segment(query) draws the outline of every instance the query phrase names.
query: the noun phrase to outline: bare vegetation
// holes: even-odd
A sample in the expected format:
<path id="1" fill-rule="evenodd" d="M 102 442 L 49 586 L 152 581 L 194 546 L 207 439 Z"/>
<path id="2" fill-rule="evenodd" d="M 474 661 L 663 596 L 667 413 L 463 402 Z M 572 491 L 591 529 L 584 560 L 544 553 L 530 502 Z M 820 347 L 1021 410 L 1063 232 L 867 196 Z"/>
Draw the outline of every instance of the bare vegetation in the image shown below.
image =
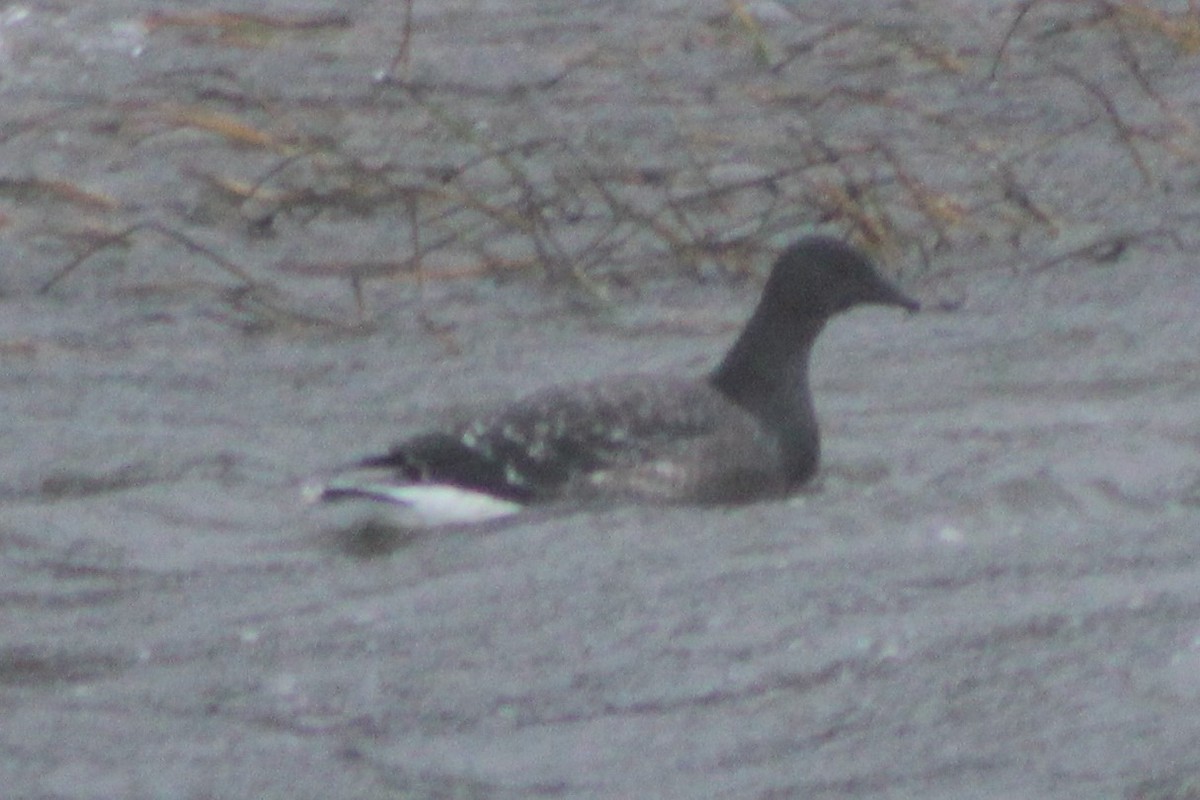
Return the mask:
<path id="1" fill-rule="evenodd" d="M 182 168 L 179 177 L 203 195 L 210 221 L 132 212 L 133 204 L 60 177 L 5 180 L 0 191 L 13 199 L 88 212 L 47 233 L 69 243 L 74 254 L 41 284 L 43 293 L 61 286 L 97 253 L 158 233 L 235 279 L 240 302 L 252 290 L 259 307 L 277 319 L 313 320 L 278 283 L 298 276 L 346 279 L 364 316 L 363 282 L 378 279 L 427 280 L 534 273 L 604 303 L 613 289 L 649 276 L 741 274 L 796 230 L 828 227 L 889 258 L 933 267 L 937 254 L 983 242 L 1066 241 L 1054 261 L 1120 250 L 1142 237 L 1166 237 L 1182 247 L 1176 228 L 1148 218 L 1113 227 L 1101 208 L 1105 199 L 1079 201 L 1089 177 L 1064 173 L 1057 184 L 1033 178 L 1068 164 L 1081 133 L 1102 126 L 1125 161 L 1105 176 L 1127 196 L 1162 196 L 1180 176 L 1195 176 L 1200 147 L 1194 98 L 1176 99 L 1171 88 L 1200 48 L 1200 7 L 1169 11 L 1142 0 L 1027 0 L 980 26 L 973 41 L 958 40 L 929 13 L 844 20 L 799 5 L 778 6 L 769 20 L 738 0 L 728 0 L 722 13 L 641 42 L 599 42 L 559 57 L 557 67 L 518 81 L 440 77 L 435 63 L 418 68 L 424 38 L 409 0 L 399 13 L 390 62 L 344 97 L 266 97 L 235 79 L 170 77 L 170 93 L 148 94 L 119 113 L 113 133 L 139 148 L 170 136 L 204 137 L 237 154 L 226 167 Z M 255 269 L 196 237 L 204 228 L 238 226 L 246 241 L 268 238 L 284 227 L 294 236 L 313 221 L 351 218 L 405 227 L 406 250 L 385 258 L 277 259 L 272 270 Z M 150 38 L 175 37 L 180 46 L 269 48 L 354 35 L 345 15 L 285 18 L 226 12 L 151 15 L 142 20 Z M 646 96 L 666 110 L 641 139 L 626 139 L 639 109 L 609 111 L 615 129 L 607 134 L 580 121 L 586 104 L 629 103 Z M 699 50 L 720 63 L 713 79 L 696 79 L 685 91 L 659 77 Z M 387 131 L 385 148 L 346 144 L 364 126 Z M 969 101 L 977 93 L 999 94 L 1004 115 Z M 600 71 L 628 85 L 608 87 L 596 81 Z"/>

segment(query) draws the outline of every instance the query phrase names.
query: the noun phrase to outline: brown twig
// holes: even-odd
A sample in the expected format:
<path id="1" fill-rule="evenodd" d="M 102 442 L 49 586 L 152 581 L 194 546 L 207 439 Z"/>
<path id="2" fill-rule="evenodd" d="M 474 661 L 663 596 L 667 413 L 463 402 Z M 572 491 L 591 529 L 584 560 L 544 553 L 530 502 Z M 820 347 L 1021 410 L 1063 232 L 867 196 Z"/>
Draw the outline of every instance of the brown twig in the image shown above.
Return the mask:
<path id="1" fill-rule="evenodd" d="M 144 230 L 152 231 L 181 245 L 190 250 L 203 256 L 227 272 L 237 277 L 248 287 L 255 287 L 261 285 L 240 267 L 212 250 L 187 236 L 171 229 L 156 221 L 136 223 L 122 230 L 104 237 L 96 244 L 90 247 L 59 270 L 38 289 L 38 294 L 46 294 L 95 254 L 110 247 L 127 241 L 134 233 Z"/>
<path id="2" fill-rule="evenodd" d="M 406 81 L 409 77 L 412 34 L 413 29 L 412 20 L 414 0 L 405 0 L 405 4 L 400 41 L 395 55 L 387 70 L 387 76 L 395 79 L 397 67 L 403 67 L 400 79 Z"/>
<path id="3" fill-rule="evenodd" d="M 1153 181 L 1150 171 L 1141 156 L 1133 140 L 1135 135 L 1131 128 L 1123 119 L 1112 100 L 1098 84 L 1085 78 L 1076 70 L 1063 64 L 1054 64 L 1056 71 L 1072 80 L 1085 89 L 1101 106 L 1129 151 L 1132 160 L 1141 174 L 1146 185 L 1150 185 Z"/>

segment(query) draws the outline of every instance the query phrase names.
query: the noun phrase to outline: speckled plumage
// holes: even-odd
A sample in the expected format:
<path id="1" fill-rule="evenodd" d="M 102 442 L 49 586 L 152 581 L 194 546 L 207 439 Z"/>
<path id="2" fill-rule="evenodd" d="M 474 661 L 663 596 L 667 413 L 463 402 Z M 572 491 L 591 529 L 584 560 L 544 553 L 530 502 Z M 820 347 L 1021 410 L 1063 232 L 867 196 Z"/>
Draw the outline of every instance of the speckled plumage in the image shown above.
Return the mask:
<path id="1" fill-rule="evenodd" d="M 410 438 L 384 454 L 361 461 L 353 475 L 337 476 L 318 493 L 325 500 L 353 497 L 384 500 L 415 507 L 421 503 L 422 487 L 438 487 L 438 522 L 451 515 L 446 490 L 450 486 L 473 496 L 471 520 L 508 515 L 526 505 L 565 498 L 632 497 L 671 502 L 734 503 L 785 494 L 812 476 L 819 461 L 819 437 L 806 375 L 812 344 L 830 317 L 861 303 L 891 304 L 916 311 L 917 304 L 881 278 L 865 255 L 837 240 L 811 236 L 792 245 L 778 258 L 754 313 L 721 364 L 708 378 L 691 379 L 636 375 L 548 389 L 476 419 Z"/>
<path id="2" fill-rule="evenodd" d="M 774 442 L 746 412 L 705 383 L 692 380 L 631 376 L 547 390 L 524 399 L 521 403 L 467 423 L 411 438 L 387 454 L 365 460 L 360 467 L 391 469 L 399 479 L 411 482 L 446 482 L 524 503 L 546 501 L 564 493 L 582 496 L 603 493 L 633 494 L 716 502 L 723 493 L 720 483 L 736 450 L 746 450 L 753 456 L 742 470 L 755 475 L 757 483 L 768 482 L 778 470 L 779 457 Z M 668 466 L 689 457 L 695 464 L 686 477 Z M 692 451 L 697 446 L 707 448 L 705 453 Z"/>

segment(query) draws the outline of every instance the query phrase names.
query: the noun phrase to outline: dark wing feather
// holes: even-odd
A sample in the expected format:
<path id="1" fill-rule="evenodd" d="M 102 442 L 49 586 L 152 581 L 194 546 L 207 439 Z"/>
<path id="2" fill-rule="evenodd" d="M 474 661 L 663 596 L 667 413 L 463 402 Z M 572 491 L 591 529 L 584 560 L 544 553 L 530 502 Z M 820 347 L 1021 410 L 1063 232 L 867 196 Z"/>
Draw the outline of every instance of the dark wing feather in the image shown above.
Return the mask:
<path id="1" fill-rule="evenodd" d="M 386 454 L 366 459 L 357 466 L 364 468 L 380 468 L 393 470 L 401 481 L 416 483 L 446 483 L 464 488 L 482 490 L 510 500 L 526 502 L 532 499 L 532 492 L 522 483 L 512 481 L 506 471 L 506 461 L 497 458 L 489 451 L 467 446 L 457 434 L 445 432 L 437 432 L 422 435 L 398 444 Z"/>
<path id="2" fill-rule="evenodd" d="M 476 420 L 402 442 L 386 455 L 366 460 L 361 466 L 393 468 L 402 479 L 415 482 L 440 481 L 522 502 L 551 498 L 571 483 L 578 485 L 584 477 L 603 472 L 607 479 L 635 470 L 653 459 L 674 458 L 694 443 L 713 437 L 721 426 L 729 426 L 731 416 L 746 417 L 705 383 L 637 376 L 617 382 L 609 381 L 550 390 Z M 737 433 L 753 436 L 757 431 L 742 426 Z M 707 454 L 720 459 L 721 452 Z"/>

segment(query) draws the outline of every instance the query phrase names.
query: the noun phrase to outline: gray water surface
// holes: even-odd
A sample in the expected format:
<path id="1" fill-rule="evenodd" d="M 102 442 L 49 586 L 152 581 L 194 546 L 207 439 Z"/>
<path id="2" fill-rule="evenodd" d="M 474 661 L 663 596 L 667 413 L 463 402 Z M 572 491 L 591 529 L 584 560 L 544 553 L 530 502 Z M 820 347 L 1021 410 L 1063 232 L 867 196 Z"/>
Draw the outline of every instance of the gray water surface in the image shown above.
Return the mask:
<path id="1" fill-rule="evenodd" d="M 416 3 L 412 74 L 457 86 L 450 105 L 498 140 L 558 136 L 591 165 L 670 170 L 702 152 L 720 179 L 765 173 L 797 158 L 801 131 L 816 128 L 843 145 L 860 131 L 896 147 L 914 174 L 961 199 L 971 215 L 940 239 L 891 180 L 877 186 L 901 234 L 888 269 L 929 307 L 917 316 L 866 308 L 833 321 L 817 347 L 812 370 L 826 456 L 819 480 L 791 500 L 726 509 L 627 507 L 532 515 L 502 527 L 402 535 L 358 507 L 306 508 L 298 491 L 309 476 L 382 447 L 459 408 L 505 401 L 548 384 L 631 371 L 700 373 L 714 365 L 752 304 L 774 246 L 822 221 L 787 199 L 841 173 L 739 195 L 702 212 L 717 232 L 763 220 L 761 252 L 725 272 L 718 258 L 662 273 L 671 257 L 644 228 L 613 250 L 607 309 L 580 311 L 577 292 L 532 274 L 451 281 L 444 273 L 483 253 L 528 256 L 528 240 L 459 224 L 468 243 L 431 256 L 424 289 L 405 277 L 365 281 L 368 325 L 360 326 L 348 281 L 300 276 L 280 264 L 384 259 L 408 246 L 402 204 L 383 214 L 279 213 L 268 236 L 214 187 L 212 176 L 259 176 L 290 153 L 170 122 L 170 103 L 229 114 L 275 134 L 327 135 L 373 164 L 466 162 L 481 145 L 445 134 L 419 106 L 372 95 L 371 79 L 396 53 L 401 3 L 340 3 L 348 24 L 225 43 L 210 25 L 153 27 L 154 13 L 198 14 L 238 5 L 110 2 L 8 5 L 0 12 L 3 198 L 0 356 L 0 781 L 11 798 L 618 798 L 1195 798 L 1200 793 L 1200 280 L 1193 248 L 1197 177 L 1187 126 L 1197 121 L 1196 63 L 1144 28 L 1124 28 L 1143 72 L 1138 81 L 1111 26 L 1081 23 L 1072 4 L 1036 3 L 1014 37 L 998 81 L 985 80 L 1014 3 L 835 3 L 824 9 L 749 4 L 781 69 L 764 69 L 723 3 Z M 149 218 L 186 234 L 274 287 L 266 303 L 338 323 L 279 321 L 213 262 L 148 229 L 95 254 L 42 295 L 36 291 L 97 236 Z M 586 243 L 595 196 L 537 152 L 521 164 L 536 187 L 576 186 L 585 222 L 556 219 L 561 245 Z M 1124 142 L 1101 105 L 1061 70 L 1075 61 L 1143 137 Z M 1045 219 L 1002 203 L 1005 163 Z M 336 182 L 331 165 L 307 163 L 276 184 Z M 70 181 L 118 205 L 51 192 L 49 180 Z M 911 55 L 916 45 L 953 54 L 965 73 Z M 811 103 L 831 79 L 850 99 L 835 107 Z M 311 3 L 255 11 L 286 16 L 330 11 Z M 653 202 L 655 185 L 628 183 L 630 202 Z M 846 31 L 807 51 L 805 42 L 844 23 Z M 477 185 L 513 179 L 493 162 Z M 865 101 L 878 88 L 896 102 Z"/>

